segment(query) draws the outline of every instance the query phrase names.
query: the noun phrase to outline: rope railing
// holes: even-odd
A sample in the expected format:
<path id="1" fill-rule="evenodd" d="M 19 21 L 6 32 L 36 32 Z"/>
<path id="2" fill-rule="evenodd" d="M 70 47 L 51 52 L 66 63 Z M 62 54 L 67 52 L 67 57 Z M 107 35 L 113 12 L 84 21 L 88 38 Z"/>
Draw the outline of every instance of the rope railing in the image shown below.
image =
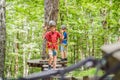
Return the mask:
<path id="1" fill-rule="evenodd" d="M 98 70 L 102 69 L 103 67 L 107 65 L 108 62 L 107 62 L 110 57 L 113 57 L 119 60 L 117 56 L 116 58 L 115 55 L 119 56 L 120 52 L 119 54 L 120 48 L 120 43 L 114 43 L 116 44 L 102 46 L 102 51 L 105 53 L 103 57 L 100 59 L 99 60 L 93 57 L 90 57 L 77 63 L 72 65 L 72 66 L 67 67 L 63 69 L 53 70 L 44 71 L 39 73 L 35 73 L 30 75 L 20 79 L 29 80 L 40 79 L 40 78 L 42 79 L 50 77 L 50 76 L 59 74 L 61 76 L 60 80 L 65 80 L 64 77 L 65 74 L 74 70 L 83 66 L 92 67 L 96 67 L 97 70 L 96 71 L 94 78 L 94 80 L 108 80 L 111 78 L 107 78 L 108 75 L 113 74 L 119 71 L 120 70 L 119 66 L 120 68 L 120 62 L 119 62 L 115 65 L 112 67 L 108 69 L 107 70 L 107 71 L 103 69 L 105 72 L 105 74 L 104 74 L 99 78 L 96 77 L 98 72 Z M 108 65 L 111 66 L 113 65 Z"/>
<path id="2" fill-rule="evenodd" d="M 37 73 L 34 73 L 26 77 L 20 79 L 23 80 L 36 80 L 42 78 L 40 79 L 45 78 L 49 78 L 50 76 L 59 74 L 61 76 L 61 80 L 64 80 L 64 75 L 69 72 L 81 67 L 87 63 L 90 62 L 92 62 L 92 65 L 93 67 L 96 61 L 94 58 L 90 57 L 91 58 L 88 58 L 77 63 L 69 67 L 63 68 L 65 69 L 51 70 L 45 71 Z"/>
<path id="3" fill-rule="evenodd" d="M 96 72 L 94 76 L 94 79 L 91 80 L 119 80 L 119 78 L 120 74 L 115 74 L 118 72 L 120 72 L 120 62 L 118 58 L 114 57 L 115 55 L 119 55 L 120 53 L 120 49 L 118 47 L 115 49 L 110 51 L 109 54 L 105 54 L 103 57 L 104 58 L 99 59 L 93 58 L 95 57 L 90 57 L 78 62 L 78 63 L 72 65 L 68 67 L 55 70 L 51 69 L 53 70 L 49 70 L 41 72 L 31 74 L 25 77 L 19 78 L 15 80 L 36 80 L 41 79 L 45 80 L 47 78 L 51 78 L 49 77 L 57 75 L 59 74 L 61 76 L 60 80 L 65 80 L 65 74 L 75 70 L 76 69 L 81 67 L 84 66 L 89 68 L 90 67 L 96 67 L 97 71 L 96 69 Z M 107 65 L 109 57 L 110 58 L 113 57 L 116 59 L 118 59 L 118 62 L 113 66 L 114 65 L 109 65 L 108 69 L 106 70 L 103 69 L 103 67 Z M 105 72 L 103 75 L 99 76 L 99 79 L 98 76 L 98 70 L 104 70 Z M 107 76 L 111 74 L 114 74 L 114 77 L 117 77 L 114 79 L 113 77 L 109 77 Z M 119 43 L 118 45 L 120 45 Z M 117 52 L 119 53 L 116 53 Z M 112 66 L 114 67 L 111 67 Z"/>
<path id="4" fill-rule="evenodd" d="M 101 66 L 100 64 L 102 63 L 100 62 L 101 60 L 96 59 L 92 57 L 90 57 L 77 63 L 72 65 L 72 66 L 67 67 L 63 69 L 53 70 L 49 70 L 41 72 L 31 74 L 25 77 L 20 78 L 16 79 L 14 79 L 14 80 L 36 80 L 41 79 L 45 80 L 46 78 L 50 78 L 51 76 L 58 75 L 58 73 L 61 77 L 60 80 L 65 80 L 64 76 L 65 74 L 74 70 L 83 66 L 91 67 L 95 67 L 99 64 Z M 95 76 L 94 80 L 108 80 L 110 79 L 106 79 L 106 76 L 110 74 L 111 73 L 113 73 L 119 69 L 120 65 L 116 65 L 114 68 L 107 72 L 102 76 L 100 78 L 96 78 Z M 6 79 L 7 80 L 13 80 L 13 79 Z"/>

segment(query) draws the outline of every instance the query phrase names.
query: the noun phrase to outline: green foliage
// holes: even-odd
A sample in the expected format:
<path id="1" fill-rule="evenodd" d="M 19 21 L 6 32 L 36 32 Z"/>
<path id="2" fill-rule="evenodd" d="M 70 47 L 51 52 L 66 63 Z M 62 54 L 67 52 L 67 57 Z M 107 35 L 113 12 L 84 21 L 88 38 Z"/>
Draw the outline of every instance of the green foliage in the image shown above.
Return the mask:
<path id="1" fill-rule="evenodd" d="M 26 61 L 29 59 L 36 59 L 40 58 L 40 54 L 42 49 L 42 35 L 41 37 L 43 30 L 42 32 L 42 27 L 44 16 L 44 6 L 43 1 L 35 0 L 17 0 L 7 0 L 6 6 L 7 4 L 6 11 L 6 16 L 7 38 L 6 56 L 5 69 L 5 76 L 8 77 L 15 77 L 15 66 L 18 66 L 18 72 L 17 76 L 23 76 L 23 67 L 24 67 L 23 62 L 25 59 L 25 67 L 27 67 L 27 65 Z M 17 56 L 18 58 L 18 62 L 16 62 Z M 25 58 L 23 57 L 24 55 L 25 57 Z M 30 71 L 31 73 L 31 68 Z"/>
<path id="2" fill-rule="evenodd" d="M 120 2 L 112 0 L 108 1 L 110 0 L 105 1 L 107 0 L 94 1 L 92 0 L 69 0 L 65 1 L 61 0 L 60 5 L 61 6 L 60 9 L 60 14 L 61 14 L 65 17 L 60 17 L 60 19 L 62 23 L 67 25 L 68 27 L 69 38 L 69 42 L 68 46 L 69 46 L 68 50 L 69 52 L 67 53 L 73 53 L 73 55 L 76 54 L 82 57 L 79 53 L 85 55 L 85 56 L 89 56 L 93 54 L 98 56 L 95 57 L 97 57 L 101 55 L 100 48 L 103 44 L 107 42 L 108 43 L 116 42 L 118 38 L 119 30 L 119 10 L 120 10 L 118 7 L 120 3 Z M 77 46 L 78 52 L 78 54 L 76 51 L 74 52 L 74 48 L 73 47 L 71 51 L 71 44 Z M 104 27 L 103 22 L 104 21 L 108 22 L 107 23 Z M 72 56 L 71 57 L 72 59 Z"/>
<path id="3" fill-rule="evenodd" d="M 59 8 L 58 21 L 58 30 L 62 24 L 63 24 L 67 25 L 68 39 L 68 58 L 70 63 L 68 64 L 74 63 L 83 59 L 90 56 L 94 56 L 98 58 L 102 56 L 100 49 L 100 48 L 103 44 L 107 42 L 108 43 L 116 42 L 120 34 L 120 27 L 119 29 L 120 23 L 120 18 L 119 20 L 120 12 L 120 4 L 119 0 L 60 0 Z M 7 37 L 6 57 L 5 68 L 5 76 L 8 77 L 15 77 L 16 56 L 18 56 L 18 66 L 19 68 L 17 77 L 18 76 L 22 76 L 24 72 L 23 69 L 23 62 L 25 58 L 25 61 L 29 60 L 27 59 L 38 59 L 40 58 L 40 54 L 42 50 L 42 37 L 43 31 L 42 27 L 44 19 L 44 1 L 38 0 L 7 0 L 6 7 L 6 17 Z M 79 72 L 76 71 L 72 73 L 75 76 L 81 76 L 94 74 L 95 70 L 96 69 L 90 69 L 90 70 Z M 37 69 L 29 69 L 29 73 L 35 72 L 41 70 L 36 68 Z M 24 58 L 23 59 L 23 55 L 26 57 Z M 106 22 L 106 24 L 102 23 Z M 26 66 L 27 66 L 26 62 L 25 62 Z"/>
<path id="4" fill-rule="evenodd" d="M 92 69 L 83 70 L 85 71 L 80 70 L 76 70 L 70 73 L 69 75 L 71 75 L 77 77 L 81 77 L 82 78 L 84 76 L 94 76 L 96 72 L 96 69 L 94 68 L 90 68 Z M 103 72 L 101 71 L 99 71 L 98 75 L 103 75 Z"/>

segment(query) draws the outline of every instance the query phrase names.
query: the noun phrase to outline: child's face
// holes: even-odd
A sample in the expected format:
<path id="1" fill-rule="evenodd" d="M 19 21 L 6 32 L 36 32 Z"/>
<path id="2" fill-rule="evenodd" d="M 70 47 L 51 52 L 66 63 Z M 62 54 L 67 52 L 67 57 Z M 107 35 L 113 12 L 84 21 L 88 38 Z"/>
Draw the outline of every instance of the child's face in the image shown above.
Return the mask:
<path id="1" fill-rule="evenodd" d="M 63 33 L 65 30 L 66 29 L 62 29 Z"/>
<path id="2" fill-rule="evenodd" d="M 52 28 L 49 30 L 54 31 L 57 29 L 55 27 L 50 27 Z"/>

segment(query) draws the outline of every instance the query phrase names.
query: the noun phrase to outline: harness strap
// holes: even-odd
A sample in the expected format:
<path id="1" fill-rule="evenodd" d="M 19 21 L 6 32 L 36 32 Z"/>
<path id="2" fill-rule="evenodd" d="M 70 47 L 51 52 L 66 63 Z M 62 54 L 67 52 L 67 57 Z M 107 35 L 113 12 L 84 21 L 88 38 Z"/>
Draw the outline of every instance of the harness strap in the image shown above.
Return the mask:
<path id="1" fill-rule="evenodd" d="M 62 40 L 66 40 L 68 39 L 64 39 Z"/>
<path id="2" fill-rule="evenodd" d="M 47 43 L 52 44 L 58 44 L 58 42 L 53 42 L 55 43 L 51 42 L 47 42 Z"/>

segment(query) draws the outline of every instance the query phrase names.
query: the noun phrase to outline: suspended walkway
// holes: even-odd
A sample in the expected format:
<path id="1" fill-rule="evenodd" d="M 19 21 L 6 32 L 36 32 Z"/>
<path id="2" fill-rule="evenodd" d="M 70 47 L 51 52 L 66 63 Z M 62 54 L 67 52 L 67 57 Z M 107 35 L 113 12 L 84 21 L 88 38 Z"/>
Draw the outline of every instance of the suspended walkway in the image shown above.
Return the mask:
<path id="1" fill-rule="evenodd" d="M 45 60 L 41 60 L 43 59 L 39 60 L 41 59 L 36 59 L 32 60 L 28 60 L 27 63 L 29 66 L 30 67 L 40 67 L 42 71 L 47 70 L 48 70 L 48 60 L 47 59 Z M 65 61 L 57 60 L 57 64 L 56 67 L 59 68 L 65 68 L 67 65 L 67 61 Z"/>

